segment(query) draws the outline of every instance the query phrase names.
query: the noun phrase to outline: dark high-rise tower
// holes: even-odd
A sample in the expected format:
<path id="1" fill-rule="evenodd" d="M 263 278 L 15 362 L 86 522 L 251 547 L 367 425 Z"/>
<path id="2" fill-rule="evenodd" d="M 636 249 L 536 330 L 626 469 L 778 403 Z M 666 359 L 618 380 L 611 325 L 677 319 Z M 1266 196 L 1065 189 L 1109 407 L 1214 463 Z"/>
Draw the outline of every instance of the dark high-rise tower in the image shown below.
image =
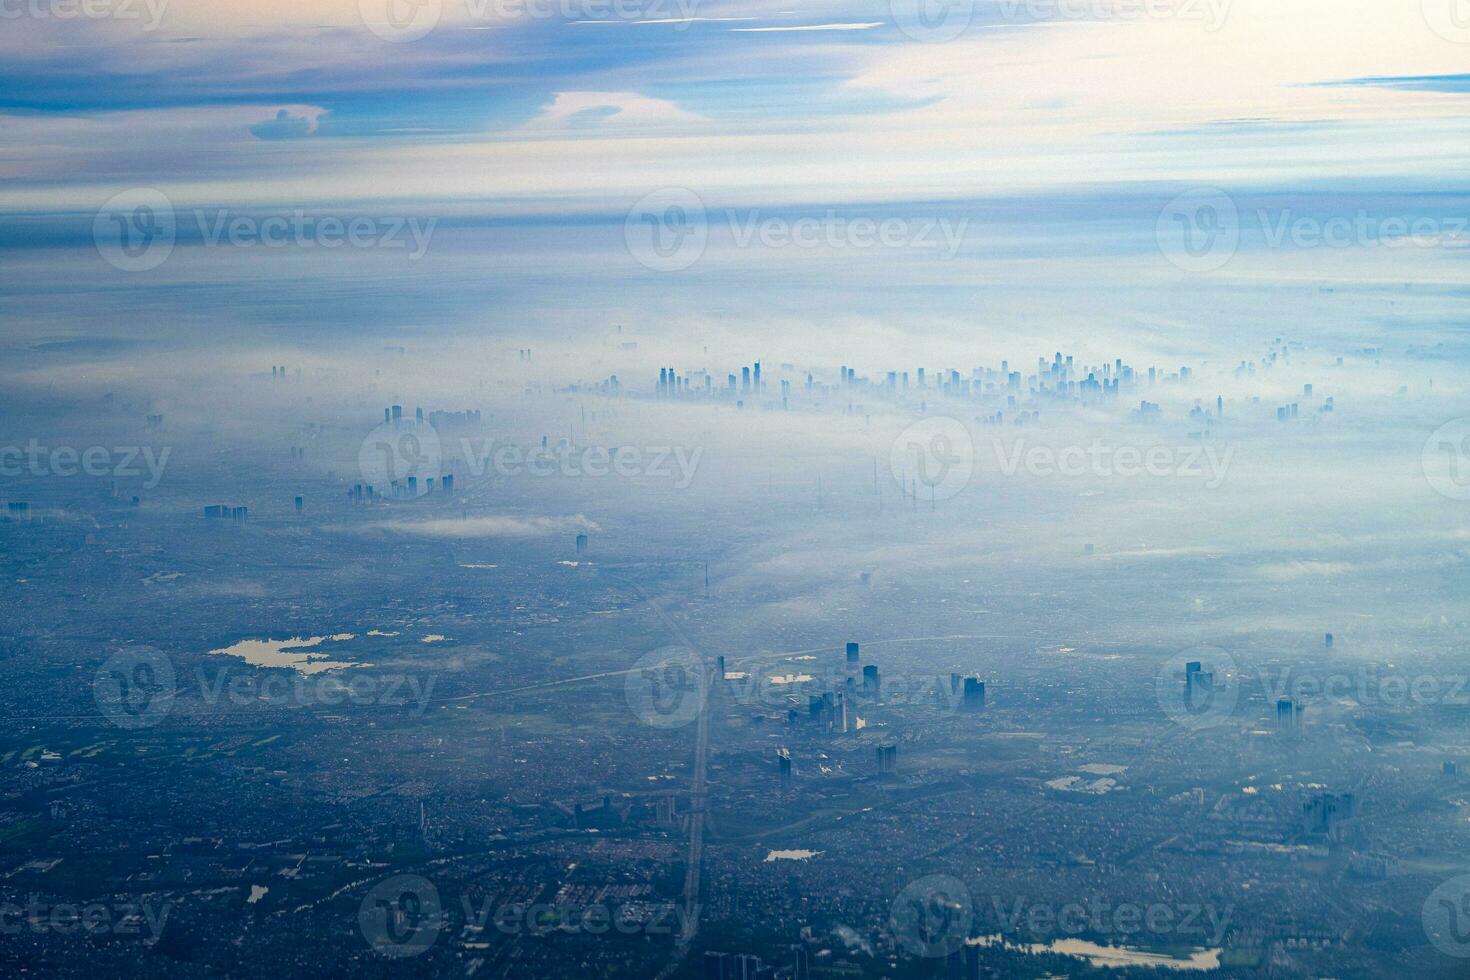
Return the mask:
<path id="1" fill-rule="evenodd" d="M 963 706 L 966 711 L 977 711 L 985 706 L 985 683 L 978 678 L 973 676 L 964 678 L 963 695 Z"/>

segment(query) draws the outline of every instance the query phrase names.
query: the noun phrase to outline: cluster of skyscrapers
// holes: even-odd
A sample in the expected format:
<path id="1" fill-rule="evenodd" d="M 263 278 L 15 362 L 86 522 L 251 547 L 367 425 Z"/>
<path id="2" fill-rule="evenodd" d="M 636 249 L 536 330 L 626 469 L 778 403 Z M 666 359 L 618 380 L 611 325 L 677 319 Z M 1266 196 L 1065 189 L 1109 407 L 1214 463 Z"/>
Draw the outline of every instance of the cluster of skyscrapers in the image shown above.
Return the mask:
<path id="1" fill-rule="evenodd" d="M 1008 360 L 1001 361 L 999 368 L 977 367 L 964 375 L 958 369 L 928 370 L 890 370 L 869 379 L 847 365 L 840 365 L 837 384 L 819 383 L 809 370 L 797 379 L 809 396 L 862 395 L 885 399 L 895 399 L 917 393 L 964 399 L 1004 397 L 1006 411 L 1017 410 L 1025 397 L 1096 404 L 1116 399 L 1123 392 L 1147 385 L 1187 382 L 1193 377 L 1189 367 L 1167 372 L 1154 366 L 1142 371 L 1118 358 L 1095 365 L 1079 365 L 1072 356 L 1057 352 L 1050 358 L 1038 357 L 1034 373 L 1014 369 Z M 733 398 L 743 407 L 745 397 L 766 393 L 770 388 L 759 360 L 725 375 L 723 384 L 717 383 L 718 374 L 701 368 L 682 374 L 674 367 L 661 367 L 655 391 L 658 398 L 703 397 Z M 783 379 L 778 381 L 781 407 L 789 407 L 792 380 Z M 1147 418 L 1160 412 L 1158 403 L 1145 401 L 1140 403 L 1140 413 Z M 1038 411 L 1022 411 L 1016 422 L 1038 418 Z M 1005 422 L 1005 413 L 996 413 L 986 420 L 998 424 Z M 780 374 L 797 374 L 792 364 L 781 364 Z"/>

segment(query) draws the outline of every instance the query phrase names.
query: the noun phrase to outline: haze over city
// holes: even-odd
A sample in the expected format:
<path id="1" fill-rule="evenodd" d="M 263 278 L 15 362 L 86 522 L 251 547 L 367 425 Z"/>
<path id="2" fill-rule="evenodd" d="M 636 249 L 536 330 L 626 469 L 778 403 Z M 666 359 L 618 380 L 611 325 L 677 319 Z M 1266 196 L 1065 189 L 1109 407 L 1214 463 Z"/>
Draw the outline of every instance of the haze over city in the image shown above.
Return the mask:
<path id="1" fill-rule="evenodd" d="M 1468 15 L 1460 0 L 894 0 L 779 4 L 758 0 L 0 0 L 0 698 L 0 965 L 16 977 L 640 977 L 687 980 L 1465 976 L 1470 960 L 1470 674 L 1465 652 L 1470 522 Z"/>

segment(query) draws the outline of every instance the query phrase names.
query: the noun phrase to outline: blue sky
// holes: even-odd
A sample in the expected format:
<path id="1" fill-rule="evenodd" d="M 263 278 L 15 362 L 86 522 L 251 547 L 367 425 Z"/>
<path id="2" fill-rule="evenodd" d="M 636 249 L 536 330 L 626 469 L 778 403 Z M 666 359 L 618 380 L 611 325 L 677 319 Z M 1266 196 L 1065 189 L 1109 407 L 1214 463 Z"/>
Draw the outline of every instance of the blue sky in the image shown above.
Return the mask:
<path id="1" fill-rule="evenodd" d="M 1357 4 L 1308 0 L 1021 0 L 930 2 L 922 19 L 917 1 L 780 4 L 749 0 L 545 0 L 424 0 L 399 10 L 401 23 L 430 11 L 434 28 L 413 40 L 384 40 L 386 0 L 226 3 L 219 0 L 106 0 L 119 6 L 105 19 L 10 18 L 0 49 L 0 135 L 7 210 L 88 209 L 127 186 L 157 186 L 177 202 L 207 204 L 411 200 L 480 203 L 514 213 L 618 206 L 653 188 L 676 183 L 732 205 L 928 200 L 1040 189 L 1169 181 L 1286 187 L 1333 178 L 1440 185 L 1465 169 L 1467 36 L 1436 19 L 1435 0 L 1389 0 Z"/>
<path id="2" fill-rule="evenodd" d="M 467 0 L 419 0 L 438 16 L 422 37 L 386 40 L 375 0 L 161 0 L 154 26 L 143 0 L 100 0 L 130 6 L 102 20 L 6 19 L 0 34 L 0 313 L 10 370 L 48 387 L 57 357 L 74 362 L 77 379 L 151 379 L 159 361 L 181 371 L 203 347 L 233 363 L 262 356 L 335 365 L 352 339 L 373 347 L 415 338 L 484 336 L 515 345 L 600 336 L 619 323 L 647 341 L 641 349 L 689 359 L 826 358 L 835 343 L 876 365 L 926 352 L 968 363 L 976 346 L 1021 358 L 1033 343 L 1161 358 L 1240 349 L 1241 337 L 1312 333 L 1371 346 L 1388 331 L 1425 349 L 1446 350 L 1463 326 L 1465 240 L 1419 248 L 1269 246 L 1273 223 L 1306 216 L 1320 223 L 1366 210 L 1376 220 L 1466 217 L 1470 130 L 1465 74 L 1470 34 L 1427 0 L 959 0 L 921 15 L 916 0 L 851 3 L 701 0 L 692 21 L 663 22 L 674 0 L 619 0 L 630 18 L 584 24 L 574 16 L 480 16 Z M 398 250 L 204 248 L 198 232 L 223 210 L 255 215 L 298 209 L 436 220 L 429 254 L 412 263 Z M 731 235 L 746 218 L 820 216 L 830 207 L 851 219 L 965 223 L 959 250 L 738 248 Z M 653 272 L 630 252 L 624 222 L 637 201 L 664 188 L 690 188 L 709 210 L 710 245 L 698 264 L 674 273 Z M 94 247 L 94 216 L 112 196 L 138 188 L 160 189 L 179 214 L 178 246 L 162 265 L 141 273 L 118 271 Z M 1183 190 L 1224 187 L 1240 207 L 1240 250 L 1225 267 L 1193 275 L 1160 252 L 1160 211 Z M 555 0 L 602 12 L 615 0 Z M 101 336 L 130 347 L 65 346 Z M 487 11 L 532 0 L 485 0 Z"/>

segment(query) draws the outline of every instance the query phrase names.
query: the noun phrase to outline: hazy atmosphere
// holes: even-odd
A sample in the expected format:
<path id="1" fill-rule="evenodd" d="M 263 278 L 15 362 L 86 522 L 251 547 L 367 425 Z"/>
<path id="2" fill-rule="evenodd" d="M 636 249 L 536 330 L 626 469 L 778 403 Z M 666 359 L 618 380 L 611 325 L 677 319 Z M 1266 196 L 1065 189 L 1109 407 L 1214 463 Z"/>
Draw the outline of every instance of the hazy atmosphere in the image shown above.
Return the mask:
<path id="1" fill-rule="evenodd" d="M 25 977 L 420 977 L 712 980 L 1470 977 L 1470 272 L 1470 10 L 1462 0 L 895 0 L 782 4 L 750 0 L 0 0 L 0 972 Z"/>

